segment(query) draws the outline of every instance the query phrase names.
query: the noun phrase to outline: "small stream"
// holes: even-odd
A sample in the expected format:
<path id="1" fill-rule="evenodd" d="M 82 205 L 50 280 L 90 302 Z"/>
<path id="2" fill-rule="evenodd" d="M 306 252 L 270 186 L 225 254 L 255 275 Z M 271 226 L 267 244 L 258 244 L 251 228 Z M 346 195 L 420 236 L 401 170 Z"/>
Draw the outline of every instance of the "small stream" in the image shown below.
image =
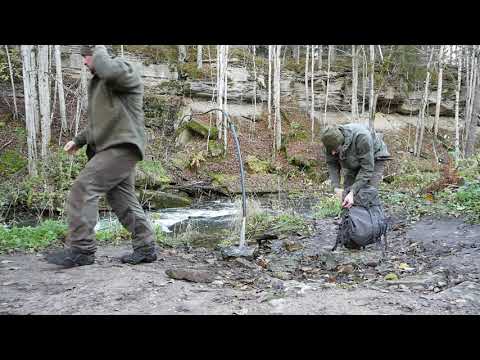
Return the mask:
<path id="1" fill-rule="evenodd" d="M 226 199 L 211 201 L 202 201 L 186 208 L 172 208 L 146 212 L 152 224 L 160 225 L 163 231 L 170 237 L 178 237 L 187 232 L 193 233 L 191 246 L 200 246 L 209 248 L 214 247 L 220 242 L 231 235 L 233 231 L 238 231 L 238 221 L 241 216 L 241 202 Z M 296 214 L 311 218 L 313 213 L 313 207 L 316 203 L 316 199 L 311 198 L 291 199 L 276 195 L 274 196 L 263 196 L 256 199 L 254 206 L 261 210 L 273 215 L 284 213 Z M 114 226 L 119 226 L 116 216 L 112 213 L 100 217 L 95 230 L 99 230 Z M 250 201 L 247 205 L 247 213 L 249 209 Z"/>

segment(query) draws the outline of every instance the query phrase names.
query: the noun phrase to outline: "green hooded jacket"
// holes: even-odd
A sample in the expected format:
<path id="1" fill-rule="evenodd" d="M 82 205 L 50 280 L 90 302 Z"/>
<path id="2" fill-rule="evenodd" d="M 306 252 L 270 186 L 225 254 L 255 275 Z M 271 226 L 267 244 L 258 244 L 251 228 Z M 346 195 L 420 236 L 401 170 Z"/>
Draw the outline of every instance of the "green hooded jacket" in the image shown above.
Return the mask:
<path id="1" fill-rule="evenodd" d="M 344 136 L 345 140 L 339 151 L 336 155 L 326 152 L 326 158 L 328 170 L 333 187 L 340 187 L 340 170 L 344 168 L 345 174 L 345 184 L 351 185 L 351 191 L 356 194 L 358 190 L 367 184 L 372 176 L 374 169 L 374 160 L 386 160 L 391 158 L 386 145 L 378 134 L 372 135 L 368 127 L 361 124 L 346 124 L 337 126 Z"/>
<path id="2" fill-rule="evenodd" d="M 145 128 L 143 106 L 144 87 L 139 72 L 128 62 L 120 58 L 111 58 L 103 45 L 97 45 L 93 53 L 93 62 L 95 73 L 88 86 L 88 107 L 87 111 L 88 125 L 84 130 L 77 134 L 73 140 L 79 148 L 87 144 L 87 154 L 99 152 L 113 146 L 123 144 L 132 144 L 137 147 L 143 161 L 145 149 Z"/>

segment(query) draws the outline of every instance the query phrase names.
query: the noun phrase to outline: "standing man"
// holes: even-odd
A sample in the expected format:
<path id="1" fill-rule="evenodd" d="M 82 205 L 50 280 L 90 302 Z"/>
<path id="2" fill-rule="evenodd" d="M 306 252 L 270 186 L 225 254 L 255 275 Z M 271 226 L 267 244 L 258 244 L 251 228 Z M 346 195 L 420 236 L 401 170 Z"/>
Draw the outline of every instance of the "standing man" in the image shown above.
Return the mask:
<path id="1" fill-rule="evenodd" d="M 121 223 L 132 235 L 133 253 L 120 257 L 123 263 L 137 264 L 143 262 L 152 262 L 156 260 L 154 232 L 135 194 L 134 188 L 136 163 L 144 159 L 145 143 L 145 132 L 143 106 L 144 89 L 140 74 L 130 63 L 121 58 L 112 58 L 104 45 L 82 46 L 81 53 L 84 65 L 88 67 L 93 76 L 88 85 L 88 127 L 65 145 L 64 150 L 72 154 L 85 145 L 89 161 L 74 182 L 68 200 L 69 229 L 65 249 L 47 256 L 47 262 L 67 267 L 81 266 L 93 264 L 96 248 L 94 228 L 97 222 L 99 197 L 105 194 L 110 205 Z"/>
<path id="2" fill-rule="evenodd" d="M 386 145 L 382 140 L 379 135 L 371 132 L 367 126 L 360 124 L 347 124 L 341 125 L 328 126 L 322 133 L 321 139 L 326 149 L 326 160 L 330 179 L 337 195 L 340 196 L 344 193 L 340 186 L 340 170 L 344 169 L 344 190 L 348 192 L 342 203 L 342 207 L 349 208 L 354 204 L 354 196 L 360 188 L 369 184 L 377 188 L 383 176 L 384 168 L 384 162 L 391 158 Z"/>

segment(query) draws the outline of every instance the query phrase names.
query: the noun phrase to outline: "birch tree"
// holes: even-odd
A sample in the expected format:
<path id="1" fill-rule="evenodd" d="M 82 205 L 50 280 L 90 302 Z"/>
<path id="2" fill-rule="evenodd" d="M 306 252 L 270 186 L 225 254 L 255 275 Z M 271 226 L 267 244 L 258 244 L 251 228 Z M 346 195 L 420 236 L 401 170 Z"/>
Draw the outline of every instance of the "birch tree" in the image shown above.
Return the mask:
<path id="1" fill-rule="evenodd" d="M 203 58 L 202 54 L 203 50 L 203 45 L 197 45 L 197 67 L 198 69 L 202 69 L 203 65 Z"/>
<path id="2" fill-rule="evenodd" d="M 351 108 L 352 118 L 355 122 L 357 120 L 359 115 L 358 110 L 358 100 L 357 96 L 358 78 L 358 66 L 357 49 L 355 45 L 352 45 L 352 93 Z"/>
<path id="3" fill-rule="evenodd" d="M 455 162 L 457 163 L 459 159 L 460 155 L 460 145 L 459 122 L 459 101 L 461 85 L 462 58 L 461 52 L 457 52 L 457 62 L 458 66 L 457 71 L 457 86 L 455 96 Z"/>
<path id="4" fill-rule="evenodd" d="M 38 45 L 38 90 L 41 128 L 41 155 L 42 159 L 46 159 L 48 155 L 48 146 L 50 142 L 51 135 L 50 116 L 50 98 L 49 75 L 49 49 L 48 45 Z"/>
<path id="5" fill-rule="evenodd" d="M 423 144 L 423 140 L 425 127 L 425 120 L 426 110 L 428 103 L 428 96 L 430 80 L 431 74 L 430 69 L 434 51 L 432 48 L 429 58 L 427 66 L 427 70 L 423 96 L 422 103 L 417 120 L 416 134 L 414 148 L 414 156 L 420 157 Z"/>
<path id="6" fill-rule="evenodd" d="M 257 107 L 256 103 L 257 91 L 257 81 L 256 62 L 256 47 L 257 46 L 253 45 L 253 55 L 252 53 L 253 61 L 254 81 L 254 91 L 253 102 L 254 108 L 253 121 L 253 125 L 255 129 L 256 115 Z"/>
<path id="7" fill-rule="evenodd" d="M 30 81 L 31 97 L 34 115 L 34 122 L 36 130 L 36 134 L 40 134 L 40 119 L 39 115 L 40 113 L 38 95 L 38 89 L 37 85 L 38 81 L 38 72 L 36 51 L 37 49 L 33 45 L 30 51 L 30 72 L 31 76 Z"/>
<path id="8" fill-rule="evenodd" d="M 65 98 L 63 84 L 62 66 L 61 59 L 61 50 L 60 45 L 55 45 L 54 48 L 55 59 L 56 71 L 56 80 L 58 92 L 59 109 L 61 121 L 61 125 L 63 129 L 67 129 L 66 110 Z"/>
<path id="9" fill-rule="evenodd" d="M 323 58 L 323 45 L 318 45 L 318 68 L 321 72 L 321 70 L 323 66 L 322 60 Z"/>
<path id="10" fill-rule="evenodd" d="M 438 128 L 439 122 L 440 110 L 442 95 L 443 68 L 444 45 L 441 45 L 439 50 L 438 61 L 438 73 L 437 92 L 436 107 L 434 123 L 433 129 L 434 133 L 434 139 L 438 134 Z"/>
<path id="11" fill-rule="evenodd" d="M 333 46 L 329 44 L 328 49 L 327 68 L 327 80 L 325 96 L 324 116 L 324 120 L 323 124 L 326 125 L 327 125 L 327 111 L 328 103 L 329 87 L 330 69 L 332 50 Z"/>
<path id="12" fill-rule="evenodd" d="M 294 50 L 294 54 L 295 62 L 296 64 L 300 64 L 300 45 L 295 45 Z"/>
<path id="13" fill-rule="evenodd" d="M 479 94 L 478 83 L 478 47 L 474 46 L 472 49 L 470 84 L 469 110 L 465 120 L 465 131 L 464 154 L 465 157 L 470 157 L 474 152 L 474 147 L 476 139 L 476 133 L 478 118 L 477 118 L 479 103 L 479 99 L 478 92 Z"/>
<path id="14" fill-rule="evenodd" d="M 268 96 L 267 103 L 268 123 L 268 129 L 271 129 L 272 126 L 271 121 L 271 102 L 272 94 L 271 90 L 272 80 L 272 59 L 273 45 L 269 45 L 268 48 Z"/>
<path id="15" fill-rule="evenodd" d="M 365 50 L 364 46 L 362 44 L 361 48 L 362 52 L 362 102 L 362 117 L 365 116 L 366 103 L 366 99 L 367 81 L 368 83 L 367 76 L 367 62 Z"/>
<path id="16" fill-rule="evenodd" d="M 370 87 L 369 110 L 369 127 L 372 132 L 374 130 L 375 108 L 375 104 L 374 83 L 375 77 L 374 79 L 375 59 L 375 49 L 374 45 L 370 45 Z"/>
<path id="17" fill-rule="evenodd" d="M 305 82 L 304 80 L 305 86 L 305 111 L 308 111 L 309 105 L 308 85 L 308 75 L 309 55 L 309 45 L 306 45 L 306 52 L 305 71 Z"/>
<path id="18" fill-rule="evenodd" d="M 274 153 L 280 150 L 281 146 L 281 139 L 282 125 L 280 109 L 280 76 L 281 60 L 280 62 L 281 45 L 274 45 L 275 49 L 273 57 L 274 71 L 274 81 L 273 85 L 274 89 L 274 105 L 275 109 L 274 122 Z"/>
<path id="19" fill-rule="evenodd" d="M 311 109 L 310 113 L 311 121 L 311 129 L 312 143 L 314 139 L 314 69 L 315 65 L 314 50 L 314 45 L 311 45 L 312 52 L 311 61 Z"/>
<path id="20" fill-rule="evenodd" d="M 14 119 L 18 119 L 18 110 L 16 100 L 16 96 L 14 80 L 13 69 L 11 63 L 8 46 L 6 44 L 5 46 L 5 50 L 7 58 L 9 69 L 10 78 L 11 82 L 12 89 L 12 93 L 14 108 Z"/>
<path id="21" fill-rule="evenodd" d="M 35 78 L 36 74 L 32 71 L 31 54 L 33 49 L 33 45 L 21 45 L 21 53 L 23 72 L 24 98 L 25 110 L 25 119 L 27 134 L 28 169 L 30 176 L 37 176 L 37 156 L 36 141 L 37 135 L 35 121 L 35 106 L 33 102 L 32 82 L 32 78 Z"/>
<path id="22" fill-rule="evenodd" d="M 335 45 L 329 45 L 330 58 L 331 64 L 335 64 L 336 60 L 336 49 Z"/>
<path id="23" fill-rule="evenodd" d="M 226 112 L 227 110 L 227 98 L 228 94 L 227 89 L 227 84 L 228 76 L 227 78 L 228 58 L 228 45 L 217 45 L 217 104 L 219 108 Z M 218 139 L 224 138 L 224 152 L 226 155 L 227 145 L 227 118 L 221 113 L 217 114 L 217 115 L 217 127 L 219 131 Z"/>
<path id="24" fill-rule="evenodd" d="M 186 45 L 177 45 L 178 53 L 178 62 L 180 63 L 184 63 L 186 59 L 187 55 L 187 50 Z"/>

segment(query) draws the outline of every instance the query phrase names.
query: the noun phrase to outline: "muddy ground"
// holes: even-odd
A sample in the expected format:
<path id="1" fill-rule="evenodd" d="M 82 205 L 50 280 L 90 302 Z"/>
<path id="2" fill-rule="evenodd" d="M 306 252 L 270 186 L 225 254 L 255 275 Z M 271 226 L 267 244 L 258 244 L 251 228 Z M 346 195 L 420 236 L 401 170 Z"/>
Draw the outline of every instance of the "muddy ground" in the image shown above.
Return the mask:
<path id="1" fill-rule="evenodd" d="M 335 239 L 336 227 L 333 219 L 315 221 L 315 236 L 304 238 L 298 236 L 262 242 L 255 259 L 223 259 L 220 252 L 207 249 L 159 249 L 159 261 L 135 266 L 121 264 L 117 257 L 130 250 L 128 246 L 99 248 L 95 265 L 66 269 L 45 263 L 41 254 L 0 255 L 0 314 L 283 314 L 480 314 L 480 225 L 471 225 L 458 218 L 423 219 L 413 225 L 397 220 L 389 237 L 389 250 L 387 258 L 382 261 L 380 247 L 375 244 L 362 251 L 340 249 L 333 253 L 329 251 Z M 192 280 L 207 282 L 196 282 L 173 279 L 165 273 L 169 270 L 184 270 Z M 396 274 L 399 280 L 385 280 L 385 275 Z"/>

